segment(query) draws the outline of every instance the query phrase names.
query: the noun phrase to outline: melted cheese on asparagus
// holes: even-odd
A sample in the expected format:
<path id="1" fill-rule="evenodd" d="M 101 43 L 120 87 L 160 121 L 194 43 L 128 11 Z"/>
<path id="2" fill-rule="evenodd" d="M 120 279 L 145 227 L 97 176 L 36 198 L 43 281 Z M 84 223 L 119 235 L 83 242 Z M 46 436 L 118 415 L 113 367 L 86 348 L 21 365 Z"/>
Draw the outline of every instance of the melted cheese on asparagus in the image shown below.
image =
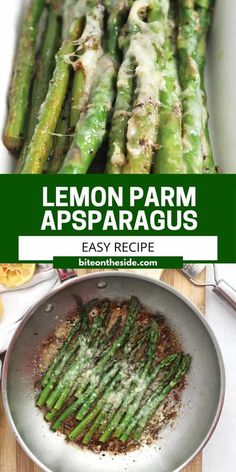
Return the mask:
<path id="1" fill-rule="evenodd" d="M 76 52 L 80 58 L 76 62 L 76 67 L 80 67 L 83 69 L 85 82 L 82 96 L 79 103 L 73 105 L 81 111 L 83 111 L 87 104 L 94 79 L 98 61 L 104 52 L 101 43 L 103 34 L 102 23 L 103 23 L 104 9 L 102 5 L 98 3 L 92 10 L 91 14 L 87 14 L 85 28 L 81 37 L 78 41 L 78 46 Z"/>

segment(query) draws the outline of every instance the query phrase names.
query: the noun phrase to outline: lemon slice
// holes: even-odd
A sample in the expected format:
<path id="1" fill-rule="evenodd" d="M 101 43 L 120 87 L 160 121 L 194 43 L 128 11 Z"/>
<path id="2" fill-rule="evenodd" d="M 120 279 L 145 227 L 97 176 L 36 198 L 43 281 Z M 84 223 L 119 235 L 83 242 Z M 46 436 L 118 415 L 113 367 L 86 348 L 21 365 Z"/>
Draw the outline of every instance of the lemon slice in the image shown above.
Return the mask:
<path id="1" fill-rule="evenodd" d="M 0 284 L 1 284 L 8 288 L 14 288 L 22 285 L 29 281 L 33 276 L 35 272 L 36 264 L 0 264 Z"/>

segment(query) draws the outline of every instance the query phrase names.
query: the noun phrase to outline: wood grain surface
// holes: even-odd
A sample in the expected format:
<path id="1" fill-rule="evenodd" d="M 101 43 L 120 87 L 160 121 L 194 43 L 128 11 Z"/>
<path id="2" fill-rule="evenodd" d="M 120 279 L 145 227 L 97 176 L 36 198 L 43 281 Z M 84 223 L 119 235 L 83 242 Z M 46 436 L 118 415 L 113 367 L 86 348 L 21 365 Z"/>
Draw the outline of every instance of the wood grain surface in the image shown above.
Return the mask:
<path id="1" fill-rule="evenodd" d="M 40 468 L 33 464 L 29 458 L 25 454 L 16 442 L 12 432 L 11 431 L 6 418 L 1 401 L 0 402 L 0 472 L 41 472 Z M 204 313 L 205 309 L 205 289 L 193 286 L 191 283 L 176 270 L 166 270 L 161 277 L 163 281 L 173 286 L 190 300 Z M 183 470 L 183 472 L 202 472 L 202 458 L 200 454 L 190 465 Z M 204 274 L 202 274 L 198 280 L 204 280 Z"/>

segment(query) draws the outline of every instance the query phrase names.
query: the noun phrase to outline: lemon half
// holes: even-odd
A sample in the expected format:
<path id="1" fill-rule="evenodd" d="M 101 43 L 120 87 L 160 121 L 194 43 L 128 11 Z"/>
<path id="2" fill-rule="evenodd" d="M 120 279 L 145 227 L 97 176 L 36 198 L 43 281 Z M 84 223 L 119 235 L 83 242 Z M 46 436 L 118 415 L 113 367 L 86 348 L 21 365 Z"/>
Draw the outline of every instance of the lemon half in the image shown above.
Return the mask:
<path id="1" fill-rule="evenodd" d="M 0 284 L 1 284 L 8 288 L 14 288 L 22 285 L 29 281 L 33 276 L 35 272 L 36 264 L 0 264 Z"/>

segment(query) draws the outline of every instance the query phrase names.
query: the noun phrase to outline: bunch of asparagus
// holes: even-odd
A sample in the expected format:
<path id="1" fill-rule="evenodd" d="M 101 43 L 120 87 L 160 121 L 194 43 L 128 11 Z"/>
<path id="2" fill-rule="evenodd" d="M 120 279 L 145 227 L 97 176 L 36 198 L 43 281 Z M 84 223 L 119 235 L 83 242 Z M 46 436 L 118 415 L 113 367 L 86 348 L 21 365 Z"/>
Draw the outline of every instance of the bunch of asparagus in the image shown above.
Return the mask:
<path id="1" fill-rule="evenodd" d="M 68 433 L 68 439 L 75 441 L 81 439 L 83 444 L 87 444 L 95 437 L 102 443 L 106 443 L 112 435 L 124 443 L 131 439 L 139 441 L 146 427 L 170 392 L 180 383 L 189 368 L 190 362 L 190 357 L 181 353 L 173 353 L 161 361 L 157 359 L 157 346 L 159 338 L 159 329 L 158 322 L 153 317 L 148 324 L 138 323 L 137 318 L 140 308 L 138 300 L 133 296 L 129 303 L 126 316 L 122 312 L 114 318 L 112 305 L 106 300 L 99 302 L 94 300 L 81 307 L 80 314 L 70 331 L 64 343 L 52 361 L 43 377 L 41 384 L 41 392 L 37 401 L 38 406 L 47 410 L 45 416 L 46 420 L 51 422 L 51 426 L 54 431 L 61 429 L 69 419 L 73 418 L 73 426 Z M 92 321 L 90 313 L 96 307 L 97 313 Z"/>
<path id="2" fill-rule="evenodd" d="M 9 113 L 3 140 L 8 149 L 18 153 L 17 173 L 43 173 L 82 174 L 94 171 L 93 162 L 97 163 L 100 172 L 119 174 L 176 173 L 216 173 L 209 139 L 206 92 L 204 86 L 204 75 L 207 35 L 211 21 L 213 0 L 96 0 L 31 0 L 24 20 L 9 97 Z"/>

